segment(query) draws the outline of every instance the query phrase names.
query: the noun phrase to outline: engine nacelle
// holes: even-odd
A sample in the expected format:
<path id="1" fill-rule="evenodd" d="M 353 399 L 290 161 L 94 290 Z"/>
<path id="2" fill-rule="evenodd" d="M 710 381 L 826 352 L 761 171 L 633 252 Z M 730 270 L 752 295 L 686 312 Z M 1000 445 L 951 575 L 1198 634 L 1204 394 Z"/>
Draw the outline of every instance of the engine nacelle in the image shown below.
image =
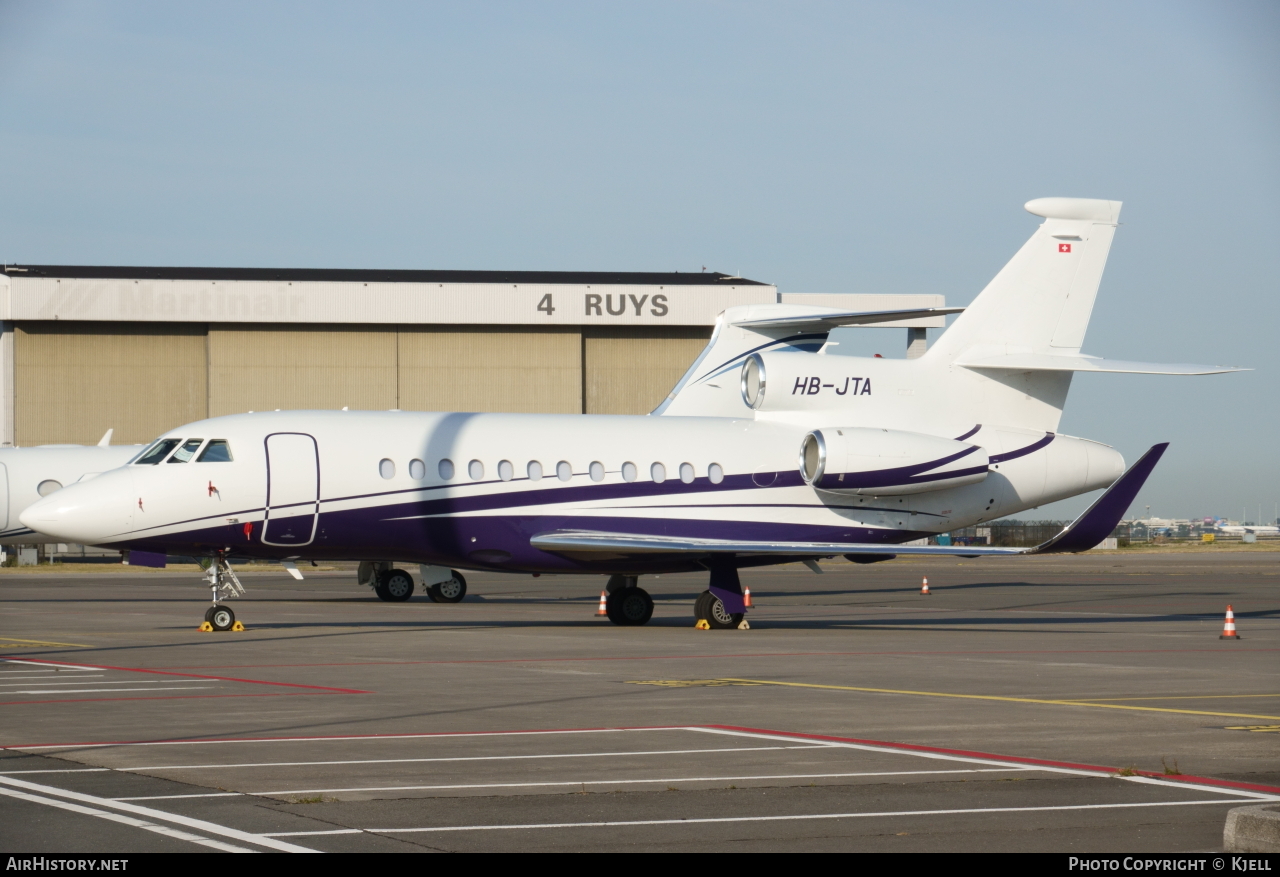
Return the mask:
<path id="1" fill-rule="evenodd" d="M 799 464 L 803 479 L 817 489 L 845 494 L 887 496 L 913 494 L 978 483 L 987 477 L 989 462 L 988 452 L 980 446 L 945 438 L 898 430 L 856 427 L 816 429 L 805 436 L 800 449 Z"/>

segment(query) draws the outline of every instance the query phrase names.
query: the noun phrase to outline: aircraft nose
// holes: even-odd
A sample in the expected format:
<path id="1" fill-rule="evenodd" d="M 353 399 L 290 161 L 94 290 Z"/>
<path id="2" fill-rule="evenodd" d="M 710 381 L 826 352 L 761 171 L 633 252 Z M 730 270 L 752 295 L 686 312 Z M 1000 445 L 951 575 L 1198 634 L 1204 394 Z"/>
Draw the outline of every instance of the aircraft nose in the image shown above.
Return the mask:
<path id="1" fill-rule="evenodd" d="M 115 470 L 101 475 L 87 482 L 72 484 L 45 497 L 25 509 L 19 516 L 20 523 L 33 530 L 66 542 L 89 544 L 98 544 L 127 532 L 132 526 L 131 493 L 131 474 L 126 470 Z"/>

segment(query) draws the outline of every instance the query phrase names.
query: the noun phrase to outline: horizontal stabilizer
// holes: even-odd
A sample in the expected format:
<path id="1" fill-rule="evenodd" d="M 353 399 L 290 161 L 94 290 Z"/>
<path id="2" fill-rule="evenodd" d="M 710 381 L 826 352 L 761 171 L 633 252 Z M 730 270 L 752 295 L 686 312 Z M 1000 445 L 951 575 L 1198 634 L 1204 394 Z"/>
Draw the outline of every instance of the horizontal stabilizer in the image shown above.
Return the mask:
<path id="1" fill-rule="evenodd" d="M 1054 371 L 1178 375 L 1206 375 L 1251 370 L 1237 367 L 1193 364 L 1168 364 L 1113 360 L 1081 355 L 1034 354 L 1028 353 L 991 356 L 958 362 L 964 367 L 977 370 L 1028 371 Z"/>
<path id="2" fill-rule="evenodd" d="M 903 320 L 942 316 L 961 313 L 964 309 L 960 307 L 937 307 L 878 311 L 846 312 L 831 311 L 824 313 L 815 308 L 813 313 L 781 317 L 735 321 L 733 325 L 753 329 L 778 328 L 803 329 L 808 328 L 829 330 L 843 326 L 868 325 Z"/>
<path id="3" fill-rule="evenodd" d="M 1035 554 L 1089 551 L 1109 536 L 1121 520 L 1168 446 L 1168 443 L 1160 443 L 1151 448 L 1118 479 L 1079 517 L 1056 536 L 1031 550 Z"/>

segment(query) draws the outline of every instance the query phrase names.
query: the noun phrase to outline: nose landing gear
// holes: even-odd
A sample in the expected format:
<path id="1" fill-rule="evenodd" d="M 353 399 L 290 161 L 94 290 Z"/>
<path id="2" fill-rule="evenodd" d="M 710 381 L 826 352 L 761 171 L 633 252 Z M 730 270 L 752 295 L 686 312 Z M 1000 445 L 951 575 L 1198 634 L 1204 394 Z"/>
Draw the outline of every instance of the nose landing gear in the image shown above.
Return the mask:
<path id="1" fill-rule="evenodd" d="M 243 630 L 243 626 L 237 622 L 233 611 L 228 607 L 219 604 L 220 600 L 245 595 L 245 589 L 232 569 L 226 559 L 225 551 L 218 550 L 207 567 L 205 579 L 210 585 L 213 604 L 205 613 L 205 623 L 209 629 L 216 631 Z M 200 628 L 205 630 L 205 624 Z"/>

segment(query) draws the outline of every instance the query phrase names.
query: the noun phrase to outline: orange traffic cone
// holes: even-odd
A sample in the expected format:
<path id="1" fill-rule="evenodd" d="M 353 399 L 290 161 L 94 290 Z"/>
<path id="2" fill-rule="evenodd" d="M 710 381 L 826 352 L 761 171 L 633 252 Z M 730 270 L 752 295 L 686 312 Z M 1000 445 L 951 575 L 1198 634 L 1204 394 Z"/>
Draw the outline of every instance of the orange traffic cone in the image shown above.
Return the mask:
<path id="1" fill-rule="evenodd" d="M 930 595 L 930 592 L 927 577 L 924 577 L 923 579 L 921 591 L 920 590 L 921 595 Z"/>
<path id="2" fill-rule="evenodd" d="M 753 604 L 752 605 L 751 594 L 749 587 L 744 587 L 744 608 L 752 608 Z"/>
<path id="3" fill-rule="evenodd" d="M 600 617 L 607 616 L 607 592 L 602 590 L 600 597 L 599 605 L 595 616 Z"/>
<path id="4" fill-rule="evenodd" d="M 1227 606 L 1225 619 L 1224 630 L 1219 639 L 1233 639 L 1237 640 L 1241 638 L 1236 631 L 1233 609 L 1231 605 Z"/>

